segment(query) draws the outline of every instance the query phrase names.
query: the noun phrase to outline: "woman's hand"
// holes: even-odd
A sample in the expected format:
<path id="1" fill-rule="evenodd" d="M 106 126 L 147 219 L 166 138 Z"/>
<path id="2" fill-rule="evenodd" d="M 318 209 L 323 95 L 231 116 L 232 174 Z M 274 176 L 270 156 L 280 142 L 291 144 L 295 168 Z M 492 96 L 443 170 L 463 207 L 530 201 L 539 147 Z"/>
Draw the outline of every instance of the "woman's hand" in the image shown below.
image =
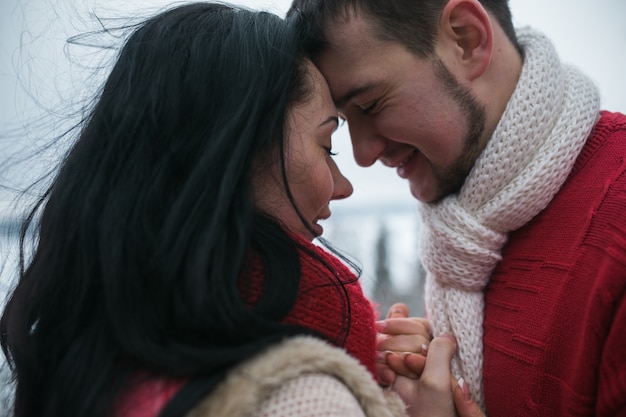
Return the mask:
<path id="1" fill-rule="evenodd" d="M 457 381 L 450 369 L 450 362 L 456 350 L 456 340 L 450 336 L 444 336 L 434 339 L 429 322 L 421 318 L 409 318 L 409 312 L 406 305 L 397 303 L 390 308 L 386 320 L 377 322 L 378 337 L 377 342 L 378 357 L 377 368 L 380 385 L 389 386 L 398 393 L 409 408 L 410 416 L 443 416 L 484 417 L 484 413 L 472 398 L 468 386 L 463 380 Z"/>
<path id="2" fill-rule="evenodd" d="M 425 361 L 425 351 L 432 338 L 432 332 L 428 320 L 421 318 L 409 318 L 409 312 L 407 306 L 401 303 L 397 303 L 390 308 L 387 318 L 376 323 L 378 332 L 377 341 L 377 368 L 378 382 L 383 386 L 389 386 L 395 381 L 396 375 L 402 375 L 411 378 L 417 378 L 423 368 Z M 414 367 L 408 368 L 404 363 L 404 358 L 408 352 L 415 353 L 422 353 L 422 356 L 412 356 L 408 359 Z M 419 369 L 419 372 L 414 371 Z"/>
<path id="3" fill-rule="evenodd" d="M 432 339 L 424 365 L 421 364 L 422 354 L 403 354 L 404 367 L 415 374 L 420 373 L 419 378 L 412 378 L 401 375 L 397 376 L 391 388 L 396 391 L 407 405 L 410 417 L 435 416 L 485 417 L 484 413 L 472 398 L 467 384 L 462 379 L 458 381 L 450 371 L 450 362 L 457 348 L 456 342 L 452 336 L 443 336 Z"/>
<path id="4" fill-rule="evenodd" d="M 407 406 L 409 415 L 413 417 L 430 416 L 455 417 L 456 413 L 454 400 L 450 377 L 450 362 L 457 347 L 454 338 L 447 336 L 435 337 L 430 344 L 423 371 L 417 379 L 398 374 L 391 388 L 398 393 Z M 411 363 L 408 359 L 415 354 L 405 354 L 405 367 L 415 372 L 420 370 L 412 368 Z"/>

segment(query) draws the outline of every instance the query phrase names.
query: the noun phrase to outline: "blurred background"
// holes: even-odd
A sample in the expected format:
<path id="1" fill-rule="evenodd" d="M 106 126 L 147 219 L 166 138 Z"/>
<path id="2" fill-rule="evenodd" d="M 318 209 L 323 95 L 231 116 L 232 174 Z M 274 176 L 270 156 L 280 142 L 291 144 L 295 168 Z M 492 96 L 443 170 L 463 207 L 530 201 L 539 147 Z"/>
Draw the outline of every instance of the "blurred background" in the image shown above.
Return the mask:
<path id="1" fill-rule="evenodd" d="M 103 37 L 85 34 L 130 22 L 137 22 L 175 3 L 163 0 L 0 0 L 0 305 L 16 274 L 17 223 L 46 181 L 40 182 L 30 191 L 23 191 L 56 165 L 67 145 L 63 142 L 46 150 L 47 141 L 71 127 L 79 118 L 84 101 L 92 97 L 108 73 L 115 51 L 102 45 L 119 46 L 123 40 L 114 36 Z M 391 302 L 402 301 L 409 303 L 413 315 L 423 315 L 422 289 L 423 271 L 417 258 L 417 244 L 420 227 L 416 206 L 405 182 L 396 176 L 395 171 L 377 164 L 369 168 L 358 167 L 353 161 L 347 127 L 343 126 L 333 136 L 333 146 L 339 166 L 354 185 L 353 197 L 332 204 L 333 216 L 325 222 L 325 237 L 364 268 L 361 280 L 367 293 L 378 303 L 383 315 Z M 509 0 L 514 19 L 518 26 L 531 26 L 542 31 L 552 39 L 563 61 L 576 65 L 592 77 L 601 90 L 603 108 L 626 113 L 626 25 L 626 3 L 622 0 L 597 0 L 593 2 L 582 0 Z M 291 0 L 236 0 L 231 2 L 284 15 Z M 3 398 L 0 394 L 0 410 L 4 410 L 10 390 L 6 390 Z M 67 42 L 78 35 L 79 42 Z"/>

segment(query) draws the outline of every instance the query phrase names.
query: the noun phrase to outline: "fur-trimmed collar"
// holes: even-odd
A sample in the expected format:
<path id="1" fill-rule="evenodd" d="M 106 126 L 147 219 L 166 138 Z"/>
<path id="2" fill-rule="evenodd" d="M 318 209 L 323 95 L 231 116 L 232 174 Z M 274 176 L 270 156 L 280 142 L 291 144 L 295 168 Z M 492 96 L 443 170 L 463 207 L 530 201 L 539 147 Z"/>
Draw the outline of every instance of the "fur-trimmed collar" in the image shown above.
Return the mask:
<path id="1" fill-rule="evenodd" d="M 398 396 L 379 387 L 370 374 L 358 361 L 339 348 L 334 347 L 319 339 L 307 336 L 298 336 L 284 341 L 234 368 L 217 388 L 193 410 L 189 413 L 188 417 L 205 417 L 214 416 L 251 417 L 270 393 L 289 380 L 308 373 L 321 373 L 335 377 L 348 387 L 362 407 L 367 417 L 406 417 L 404 405 Z"/>

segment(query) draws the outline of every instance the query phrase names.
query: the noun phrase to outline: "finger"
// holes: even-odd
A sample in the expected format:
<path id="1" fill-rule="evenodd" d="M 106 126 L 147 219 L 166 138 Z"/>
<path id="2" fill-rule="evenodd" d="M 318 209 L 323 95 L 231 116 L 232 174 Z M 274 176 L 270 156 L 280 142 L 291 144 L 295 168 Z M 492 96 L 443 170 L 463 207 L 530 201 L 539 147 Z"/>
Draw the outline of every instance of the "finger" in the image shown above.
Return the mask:
<path id="1" fill-rule="evenodd" d="M 419 377 L 423 372 L 425 365 L 426 361 L 426 357 L 420 354 L 406 353 L 404 356 L 404 366 Z"/>
<path id="2" fill-rule="evenodd" d="M 456 385 L 453 390 L 453 395 L 456 409 L 459 417 L 486 417 L 478 405 L 471 397 L 468 385 L 462 378 L 457 382 L 455 377 L 451 376 L 454 385 Z"/>
<path id="3" fill-rule="evenodd" d="M 423 378 L 417 379 L 408 378 L 398 375 L 395 382 L 392 386 L 393 390 L 398 393 L 407 407 L 408 414 L 412 416 L 457 416 L 453 395 L 448 378 L 438 385 L 430 384 L 424 384 Z"/>
<path id="4" fill-rule="evenodd" d="M 394 303 L 390 308 L 387 315 L 387 318 L 405 318 L 409 317 L 409 310 L 407 306 L 405 304 L 401 303 Z"/>
<path id="5" fill-rule="evenodd" d="M 390 369 L 394 371 L 398 375 L 413 379 L 417 379 L 419 376 L 419 374 L 415 372 L 405 364 L 405 356 L 410 355 L 409 353 L 403 353 L 389 352 L 386 358 L 386 363 Z"/>
<path id="6" fill-rule="evenodd" d="M 403 352 L 422 353 L 423 347 L 429 344 L 430 340 L 421 335 L 398 335 L 394 336 L 382 335 L 378 335 L 376 341 L 376 349 L 381 352 L 388 351 Z"/>
<path id="7" fill-rule="evenodd" d="M 392 318 L 376 322 L 376 327 L 378 332 L 391 335 L 396 334 L 421 334 L 430 339 L 432 339 L 432 331 L 430 322 L 426 319 L 415 317 L 409 318 Z"/>
<path id="8" fill-rule="evenodd" d="M 376 374 L 379 385 L 386 387 L 391 385 L 395 382 L 396 378 L 396 373 L 385 364 L 376 363 Z"/>
<path id="9" fill-rule="evenodd" d="M 438 386 L 443 383 L 449 388 L 449 375 L 451 374 L 450 365 L 451 360 L 456 350 L 457 346 L 455 339 L 451 336 L 441 336 L 433 339 L 428 347 L 428 352 L 424 369 L 421 378 L 426 385 L 431 384 L 434 386 Z"/>

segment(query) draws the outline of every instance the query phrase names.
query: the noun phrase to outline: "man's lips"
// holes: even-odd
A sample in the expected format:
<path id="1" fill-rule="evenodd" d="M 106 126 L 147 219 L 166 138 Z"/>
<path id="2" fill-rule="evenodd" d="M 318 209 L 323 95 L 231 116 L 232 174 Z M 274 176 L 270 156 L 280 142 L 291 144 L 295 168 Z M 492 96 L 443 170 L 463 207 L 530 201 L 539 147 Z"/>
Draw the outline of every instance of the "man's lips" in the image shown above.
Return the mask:
<path id="1" fill-rule="evenodd" d="M 417 149 L 411 147 L 411 148 L 404 150 L 404 152 L 395 152 L 379 158 L 382 163 L 386 166 L 392 168 L 398 168 L 404 166 L 414 155 L 417 151 Z"/>
<path id="2" fill-rule="evenodd" d="M 410 165 L 411 163 L 419 153 L 417 149 L 414 149 L 407 155 L 401 160 L 392 165 L 388 165 L 397 169 L 398 176 L 404 179 L 408 178 L 411 166 Z"/>

